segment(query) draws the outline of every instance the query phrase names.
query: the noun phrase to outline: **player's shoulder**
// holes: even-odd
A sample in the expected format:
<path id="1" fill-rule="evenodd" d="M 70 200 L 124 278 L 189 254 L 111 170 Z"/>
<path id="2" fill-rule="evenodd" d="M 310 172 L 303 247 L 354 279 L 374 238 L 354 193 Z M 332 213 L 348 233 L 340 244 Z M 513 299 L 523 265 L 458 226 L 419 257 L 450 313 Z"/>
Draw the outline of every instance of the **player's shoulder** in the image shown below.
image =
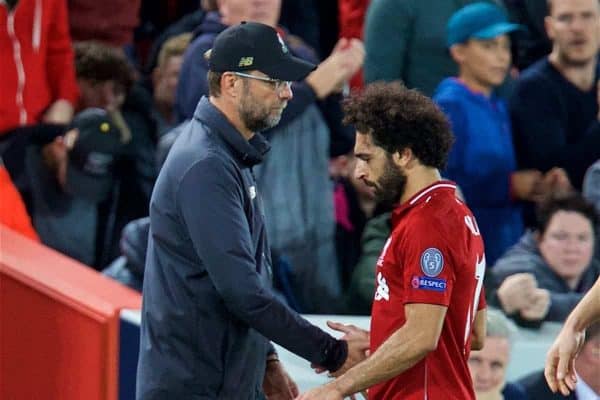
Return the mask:
<path id="1" fill-rule="evenodd" d="M 471 215 L 471 212 L 465 204 L 455 196 L 442 192 L 433 195 L 418 205 L 415 209 L 413 215 L 413 222 L 433 229 L 437 229 L 445 227 L 451 227 L 463 222 L 465 215 Z"/>

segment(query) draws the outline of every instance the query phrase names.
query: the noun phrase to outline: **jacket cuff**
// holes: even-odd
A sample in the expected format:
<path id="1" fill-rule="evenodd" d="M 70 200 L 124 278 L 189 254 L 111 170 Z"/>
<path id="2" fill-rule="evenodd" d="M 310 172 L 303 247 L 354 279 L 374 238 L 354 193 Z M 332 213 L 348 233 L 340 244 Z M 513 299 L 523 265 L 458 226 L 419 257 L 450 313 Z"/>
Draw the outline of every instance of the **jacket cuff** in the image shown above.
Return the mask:
<path id="1" fill-rule="evenodd" d="M 331 372 L 335 372 L 343 365 L 347 358 L 348 354 L 348 343 L 344 340 L 331 339 L 333 340 L 330 342 L 325 350 L 323 359 L 322 366 Z"/>

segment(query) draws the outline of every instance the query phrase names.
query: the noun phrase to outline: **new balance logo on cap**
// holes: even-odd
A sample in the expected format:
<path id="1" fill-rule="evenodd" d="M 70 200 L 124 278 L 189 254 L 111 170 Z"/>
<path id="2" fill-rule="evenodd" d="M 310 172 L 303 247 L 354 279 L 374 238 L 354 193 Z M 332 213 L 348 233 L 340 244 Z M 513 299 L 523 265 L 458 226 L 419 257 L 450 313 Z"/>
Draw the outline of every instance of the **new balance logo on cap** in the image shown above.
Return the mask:
<path id="1" fill-rule="evenodd" d="M 239 62 L 238 65 L 240 67 L 248 67 L 253 65 L 253 57 L 242 57 Z"/>

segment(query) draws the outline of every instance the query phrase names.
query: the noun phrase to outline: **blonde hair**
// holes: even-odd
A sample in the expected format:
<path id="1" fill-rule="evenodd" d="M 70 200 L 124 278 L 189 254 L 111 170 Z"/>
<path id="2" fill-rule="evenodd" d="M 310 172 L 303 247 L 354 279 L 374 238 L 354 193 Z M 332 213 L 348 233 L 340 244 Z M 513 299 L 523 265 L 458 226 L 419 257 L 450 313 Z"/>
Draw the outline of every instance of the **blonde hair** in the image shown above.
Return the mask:
<path id="1" fill-rule="evenodd" d="M 157 66 L 160 68 L 164 67 L 169 59 L 172 57 L 179 56 L 183 55 L 186 49 L 190 43 L 193 35 L 193 34 L 189 32 L 174 36 L 163 43 L 159 52 L 157 62 Z"/>

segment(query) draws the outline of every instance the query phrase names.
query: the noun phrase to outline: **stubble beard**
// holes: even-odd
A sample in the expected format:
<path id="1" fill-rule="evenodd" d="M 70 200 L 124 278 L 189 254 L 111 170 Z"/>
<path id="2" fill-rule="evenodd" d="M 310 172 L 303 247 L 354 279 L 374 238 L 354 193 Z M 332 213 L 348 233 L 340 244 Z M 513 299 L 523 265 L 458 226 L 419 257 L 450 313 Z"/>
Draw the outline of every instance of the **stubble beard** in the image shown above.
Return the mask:
<path id="1" fill-rule="evenodd" d="M 243 95 L 238 109 L 242 123 L 250 130 L 254 132 L 257 132 L 272 128 L 278 124 L 281 118 L 281 112 L 274 115 L 265 106 L 265 105 L 257 101 L 250 94 L 249 87 L 248 85 L 244 85 Z"/>

